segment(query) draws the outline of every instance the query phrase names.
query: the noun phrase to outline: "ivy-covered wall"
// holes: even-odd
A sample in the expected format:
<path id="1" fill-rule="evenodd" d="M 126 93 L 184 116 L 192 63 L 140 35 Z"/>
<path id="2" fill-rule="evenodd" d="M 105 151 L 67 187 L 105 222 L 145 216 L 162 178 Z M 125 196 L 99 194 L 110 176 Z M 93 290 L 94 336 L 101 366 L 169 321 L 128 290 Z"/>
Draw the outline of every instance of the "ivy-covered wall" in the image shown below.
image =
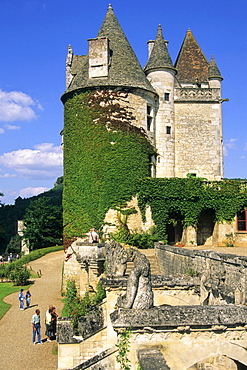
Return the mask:
<path id="1" fill-rule="evenodd" d="M 127 92 L 103 90 L 96 90 L 89 92 L 82 92 L 69 97 L 64 103 L 64 190 L 63 194 L 64 224 L 64 239 L 79 236 L 93 227 L 100 228 L 103 222 L 105 214 L 110 207 L 120 206 L 133 197 L 137 192 L 137 185 L 140 179 L 150 176 L 150 157 L 154 154 L 154 150 L 147 138 L 144 131 L 136 126 L 136 118 L 126 103 L 128 96 Z M 125 107 L 120 103 L 124 97 Z"/>
<path id="2" fill-rule="evenodd" d="M 238 211 L 247 207 L 247 186 L 246 182 L 230 180 L 209 182 L 199 178 L 148 178 L 140 181 L 137 189 L 138 195 L 138 203 L 144 218 L 145 210 L 148 204 L 151 208 L 153 220 L 157 227 L 158 236 L 161 240 L 166 238 L 167 224 L 172 221 L 170 218 L 172 213 L 180 214 L 184 228 L 188 226 L 192 226 L 196 227 L 202 211 L 206 210 L 210 210 L 214 212 L 216 222 L 220 222 L 224 221 L 231 222 Z"/>

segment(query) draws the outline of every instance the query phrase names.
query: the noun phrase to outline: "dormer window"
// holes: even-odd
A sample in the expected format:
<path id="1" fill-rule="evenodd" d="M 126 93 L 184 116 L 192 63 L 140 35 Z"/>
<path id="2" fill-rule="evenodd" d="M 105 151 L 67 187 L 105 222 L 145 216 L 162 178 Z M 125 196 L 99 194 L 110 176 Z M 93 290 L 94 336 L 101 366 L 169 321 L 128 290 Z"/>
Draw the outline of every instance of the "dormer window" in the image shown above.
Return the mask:
<path id="1" fill-rule="evenodd" d="M 171 127 L 170 126 L 166 126 L 166 134 L 169 134 L 170 136 L 171 132 Z"/>
<path id="2" fill-rule="evenodd" d="M 165 101 L 169 101 L 170 97 L 170 94 L 169 93 L 165 93 L 164 95 L 164 99 Z"/>
<path id="3" fill-rule="evenodd" d="M 93 78 L 106 77 L 108 76 L 109 58 L 109 40 L 106 38 L 97 38 L 95 39 L 90 39 L 88 40 L 89 44 L 89 78 Z"/>

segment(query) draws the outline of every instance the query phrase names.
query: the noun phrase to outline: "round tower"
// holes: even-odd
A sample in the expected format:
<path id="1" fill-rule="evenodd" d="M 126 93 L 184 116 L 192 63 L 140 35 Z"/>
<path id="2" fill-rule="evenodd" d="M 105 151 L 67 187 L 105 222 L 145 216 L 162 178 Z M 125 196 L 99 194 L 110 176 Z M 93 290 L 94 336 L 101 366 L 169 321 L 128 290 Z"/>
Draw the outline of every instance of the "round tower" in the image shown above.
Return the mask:
<path id="1" fill-rule="evenodd" d="M 147 77 L 156 91 L 159 97 L 157 105 L 157 109 L 155 127 L 155 145 L 157 153 L 156 164 L 156 177 L 175 177 L 175 138 L 174 115 L 174 77 L 176 73 L 176 70 L 173 66 L 167 47 L 168 42 L 164 39 L 161 26 L 159 24 L 156 39 L 153 43 L 148 43 L 150 52 L 148 61 L 144 69 Z"/>

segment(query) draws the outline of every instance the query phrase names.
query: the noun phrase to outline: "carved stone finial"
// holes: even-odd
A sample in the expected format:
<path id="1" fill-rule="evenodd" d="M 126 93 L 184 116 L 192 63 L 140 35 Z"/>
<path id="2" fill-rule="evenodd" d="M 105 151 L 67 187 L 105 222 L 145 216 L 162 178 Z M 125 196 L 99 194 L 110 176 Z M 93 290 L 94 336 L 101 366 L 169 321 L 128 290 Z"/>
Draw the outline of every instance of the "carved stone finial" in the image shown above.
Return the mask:
<path id="1" fill-rule="evenodd" d="M 108 10 L 113 9 L 111 4 L 108 4 Z"/>

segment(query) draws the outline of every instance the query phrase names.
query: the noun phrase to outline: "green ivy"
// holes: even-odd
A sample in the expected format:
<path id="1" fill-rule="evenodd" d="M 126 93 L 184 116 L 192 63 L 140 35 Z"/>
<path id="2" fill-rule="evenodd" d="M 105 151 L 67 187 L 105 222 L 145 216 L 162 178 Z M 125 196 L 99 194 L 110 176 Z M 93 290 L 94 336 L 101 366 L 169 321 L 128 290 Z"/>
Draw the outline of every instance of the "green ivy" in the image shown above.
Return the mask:
<path id="1" fill-rule="evenodd" d="M 247 207 L 247 189 L 246 182 L 235 181 L 233 180 L 209 182 L 198 178 L 146 178 L 139 182 L 138 191 L 138 203 L 145 220 L 145 211 L 148 204 L 151 208 L 152 216 L 157 228 L 157 232 L 161 241 L 166 235 L 166 227 L 170 220 L 171 214 L 175 213 L 181 216 L 184 228 L 190 226 L 196 227 L 202 211 L 207 210 L 213 211 L 215 215 L 215 222 L 223 222 L 221 221 L 231 222 L 234 218 L 237 212 Z"/>
<path id="2" fill-rule="evenodd" d="M 116 361 L 120 364 L 120 369 L 123 370 L 131 370 L 131 362 L 128 357 L 128 353 L 130 352 L 130 338 L 132 334 L 132 331 L 127 329 L 126 329 L 121 333 L 119 335 L 119 341 L 117 345 L 116 345 L 118 348 L 118 353 L 116 357 Z"/>
<path id="3" fill-rule="evenodd" d="M 91 227 L 95 227 L 99 229 L 109 208 L 120 207 L 137 193 L 136 187 L 139 180 L 150 175 L 150 156 L 154 154 L 154 150 L 142 129 L 135 127 L 132 123 L 135 119 L 132 113 L 119 105 L 120 93 L 112 91 L 94 91 L 92 92 L 82 92 L 73 96 L 64 103 L 64 115 L 65 119 L 64 130 L 64 189 L 63 196 L 64 218 L 64 233 L 65 239 L 81 235 Z"/>
<path id="4" fill-rule="evenodd" d="M 154 154 L 154 150 L 144 131 L 133 124 L 136 118 L 130 109 L 122 107 L 119 103 L 121 99 L 128 100 L 128 93 L 123 97 L 123 92 L 104 90 L 95 90 L 88 92 L 78 92 L 66 97 L 64 104 L 64 189 L 63 193 L 64 245 L 93 227 L 100 229 L 106 213 L 110 208 L 121 209 L 125 203 L 137 194 L 140 208 L 144 217 L 147 204 L 151 207 L 153 220 L 157 228 L 157 234 L 158 240 L 166 240 L 167 225 L 177 218 L 181 220 L 184 228 L 190 226 L 196 227 L 203 211 L 209 210 L 214 213 L 216 222 L 226 221 L 231 222 L 237 212 L 247 206 L 247 199 L 246 182 L 232 180 L 209 182 L 202 178 L 150 178 L 150 157 Z"/>

